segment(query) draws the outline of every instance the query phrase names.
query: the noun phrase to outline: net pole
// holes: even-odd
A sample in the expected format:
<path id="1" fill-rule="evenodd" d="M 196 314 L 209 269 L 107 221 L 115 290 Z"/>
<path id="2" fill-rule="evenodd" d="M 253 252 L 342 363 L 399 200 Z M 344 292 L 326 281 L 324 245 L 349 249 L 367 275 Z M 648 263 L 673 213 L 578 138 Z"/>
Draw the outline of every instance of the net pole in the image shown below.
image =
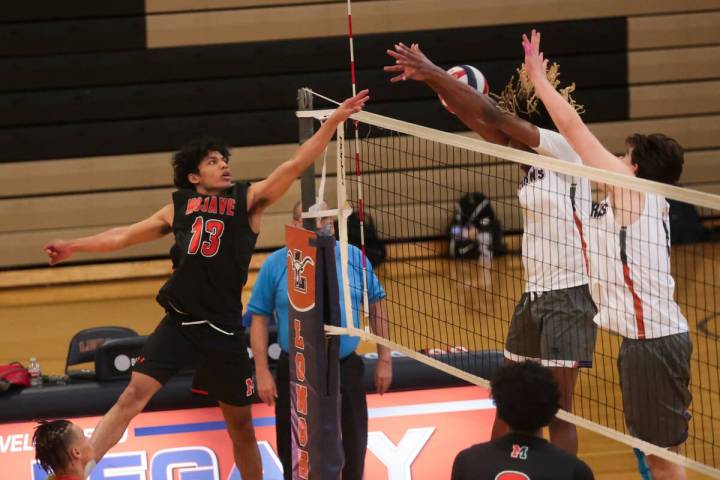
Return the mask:
<path id="1" fill-rule="evenodd" d="M 313 164 L 304 171 L 301 176 L 301 191 L 302 211 L 307 211 L 315 202 L 315 165 Z M 314 134 L 314 119 L 311 117 L 298 117 L 299 140 L 300 146 Z M 298 111 L 308 111 L 313 109 L 313 96 L 312 91 L 307 88 L 300 88 L 297 95 Z M 310 230 L 314 230 L 315 226 L 315 219 L 309 218 L 303 219 L 303 228 Z"/>
<path id="2" fill-rule="evenodd" d="M 360 236 L 362 256 L 363 301 L 363 319 L 368 319 L 369 315 L 369 305 L 367 289 L 367 265 L 364 230 L 364 202 L 362 190 L 362 175 L 360 157 L 359 126 L 359 122 L 355 119 L 354 124 L 355 166 L 358 185 L 358 215 L 360 226 Z M 352 24 L 352 17 L 351 0 L 347 0 L 348 24 L 349 51 L 350 59 L 351 81 L 353 97 L 357 92 L 353 33 Z M 365 321 L 365 330 L 369 332 L 369 322 Z"/>
<path id="3" fill-rule="evenodd" d="M 347 185 L 346 180 L 344 123 L 340 123 L 337 128 L 336 141 L 336 175 L 337 187 L 338 223 L 341 261 L 341 270 L 343 290 L 343 296 L 342 300 L 345 306 L 346 318 L 352 319 L 354 314 L 352 306 L 349 284 L 348 269 L 348 245 L 347 222 L 348 217 L 352 210 L 347 202 Z"/>

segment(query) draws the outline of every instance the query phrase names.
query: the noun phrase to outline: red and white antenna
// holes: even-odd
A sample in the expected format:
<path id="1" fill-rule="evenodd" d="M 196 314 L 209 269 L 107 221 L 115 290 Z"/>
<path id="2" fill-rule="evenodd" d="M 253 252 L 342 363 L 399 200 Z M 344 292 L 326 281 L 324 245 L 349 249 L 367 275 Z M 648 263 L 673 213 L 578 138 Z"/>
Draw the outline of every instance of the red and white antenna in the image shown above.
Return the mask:
<path id="1" fill-rule="evenodd" d="M 369 317 L 369 307 L 367 289 L 367 267 L 364 228 L 364 205 L 362 183 L 362 172 L 360 160 L 359 144 L 359 122 L 354 120 L 355 146 L 355 157 L 358 198 L 358 212 L 360 227 L 362 257 L 363 277 L 363 309 L 365 318 Z M 353 96 L 357 94 L 355 60 L 352 21 L 352 17 L 351 0 L 347 0 L 348 26 L 349 49 L 352 92 Z"/>

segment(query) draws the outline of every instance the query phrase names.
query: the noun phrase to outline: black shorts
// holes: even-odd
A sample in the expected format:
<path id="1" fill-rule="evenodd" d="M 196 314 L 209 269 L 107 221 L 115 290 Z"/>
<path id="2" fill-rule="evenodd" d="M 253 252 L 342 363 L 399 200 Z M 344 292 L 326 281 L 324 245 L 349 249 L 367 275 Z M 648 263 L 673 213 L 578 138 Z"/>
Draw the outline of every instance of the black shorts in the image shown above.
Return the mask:
<path id="1" fill-rule="evenodd" d="M 195 368 L 192 389 L 193 393 L 210 397 L 227 404 L 239 406 L 250 405 L 254 391 L 253 374 L 243 331 L 230 335 L 219 332 L 206 323 L 182 326 L 182 319 L 172 314 L 167 314 L 149 337 L 134 367 L 134 371 L 147 375 L 164 384 L 181 369 Z"/>
<path id="2" fill-rule="evenodd" d="M 623 398 L 623 409 L 627 427 L 632 435 L 661 447 L 673 447 L 684 443 L 688 436 L 690 415 L 688 411 L 692 398 L 689 388 L 691 373 L 690 363 L 692 352 L 692 345 L 688 332 L 658 338 L 638 340 L 624 338 L 618 358 L 618 367 Z"/>
<path id="3" fill-rule="evenodd" d="M 597 310 L 587 285 L 573 287 L 545 292 L 525 292 L 516 307 L 509 327 L 504 355 L 507 359 L 518 362 L 526 360 L 538 361 L 546 367 L 591 368 L 595 346 L 597 327 L 593 320 Z"/>

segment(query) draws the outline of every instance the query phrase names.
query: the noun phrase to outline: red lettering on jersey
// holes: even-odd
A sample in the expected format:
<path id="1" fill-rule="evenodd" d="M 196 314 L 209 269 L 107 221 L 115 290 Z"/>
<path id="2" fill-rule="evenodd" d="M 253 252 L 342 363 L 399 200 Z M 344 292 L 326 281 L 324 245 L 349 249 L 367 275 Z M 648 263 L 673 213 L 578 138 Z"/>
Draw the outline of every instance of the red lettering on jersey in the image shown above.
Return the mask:
<path id="1" fill-rule="evenodd" d="M 512 447 L 511 458 L 518 458 L 520 454 L 520 446 L 516 444 L 513 444 Z"/>
<path id="2" fill-rule="evenodd" d="M 225 215 L 228 202 L 228 199 L 225 197 L 220 197 L 219 200 L 219 213 Z"/>
<path id="3" fill-rule="evenodd" d="M 235 212 L 234 212 L 236 201 L 232 198 L 228 198 L 227 209 L 227 215 L 230 216 L 234 216 Z"/>
<path id="4" fill-rule="evenodd" d="M 210 203 L 208 209 L 208 213 L 217 213 L 217 197 L 213 196 L 211 197 L 210 198 Z"/>
<path id="5" fill-rule="evenodd" d="M 192 198 L 188 200 L 186 211 L 186 215 L 190 214 L 197 211 L 199 208 L 201 201 L 201 197 L 195 197 L 197 198 Z"/>
<path id="6" fill-rule="evenodd" d="M 300 350 L 304 350 L 304 339 L 301 334 L 301 322 L 299 319 L 295 319 L 294 322 L 295 337 L 295 341 L 294 343 L 296 348 Z"/>
<path id="7" fill-rule="evenodd" d="M 305 381 L 305 358 L 303 354 L 298 352 L 295 356 L 296 377 L 298 381 Z"/>
<path id="8" fill-rule="evenodd" d="M 498 474 L 495 478 L 495 480 L 530 480 L 530 478 L 525 474 L 521 472 L 513 471 L 503 471 Z"/>
<path id="9" fill-rule="evenodd" d="M 303 415 L 307 415 L 308 396 L 308 392 L 307 387 L 300 385 L 296 385 L 296 411 Z"/>
<path id="10" fill-rule="evenodd" d="M 254 391 L 254 386 L 253 379 L 251 378 L 247 378 L 246 381 L 246 396 L 249 397 L 253 395 Z"/>
<path id="11" fill-rule="evenodd" d="M 210 197 L 205 197 L 203 200 L 203 201 L 199 208 L 200 212 L 207 212 L 209 200 Z"/>
<path id="12" fill-rule="evenodd" d="M 298 439 L 300 446 L 305 447 L 308 441 L 308 432 L 306 419 L 303 417 L 298 417 L 298 435 L 299 439 Z"/>
<path id="13" fill-rule="evenodd" d="M 298 474 L 302 479 L 307 479 L 309 474 L 309 457 L 308 452 L 303 450 L 299 450 L 298 467 Z"/>

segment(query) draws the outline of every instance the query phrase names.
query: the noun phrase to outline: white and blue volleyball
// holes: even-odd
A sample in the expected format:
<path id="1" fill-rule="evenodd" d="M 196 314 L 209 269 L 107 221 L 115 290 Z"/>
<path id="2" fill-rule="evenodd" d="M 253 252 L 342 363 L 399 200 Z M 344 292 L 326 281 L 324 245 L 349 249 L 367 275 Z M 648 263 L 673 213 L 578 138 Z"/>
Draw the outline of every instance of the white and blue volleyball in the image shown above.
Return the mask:
<path id="1" fill-rule="evenodd" d="M 450 68 L 447 72 L 461 82 L 466 84 L 480 93 L 485 95 L 489 93 L 489 86 L 483 74 L 476 68 L 470 65 L 460 65 Z M 453 113 L 444 100 L 442 96 L 438 96 L 443 106 L 449 111 Z"/>

